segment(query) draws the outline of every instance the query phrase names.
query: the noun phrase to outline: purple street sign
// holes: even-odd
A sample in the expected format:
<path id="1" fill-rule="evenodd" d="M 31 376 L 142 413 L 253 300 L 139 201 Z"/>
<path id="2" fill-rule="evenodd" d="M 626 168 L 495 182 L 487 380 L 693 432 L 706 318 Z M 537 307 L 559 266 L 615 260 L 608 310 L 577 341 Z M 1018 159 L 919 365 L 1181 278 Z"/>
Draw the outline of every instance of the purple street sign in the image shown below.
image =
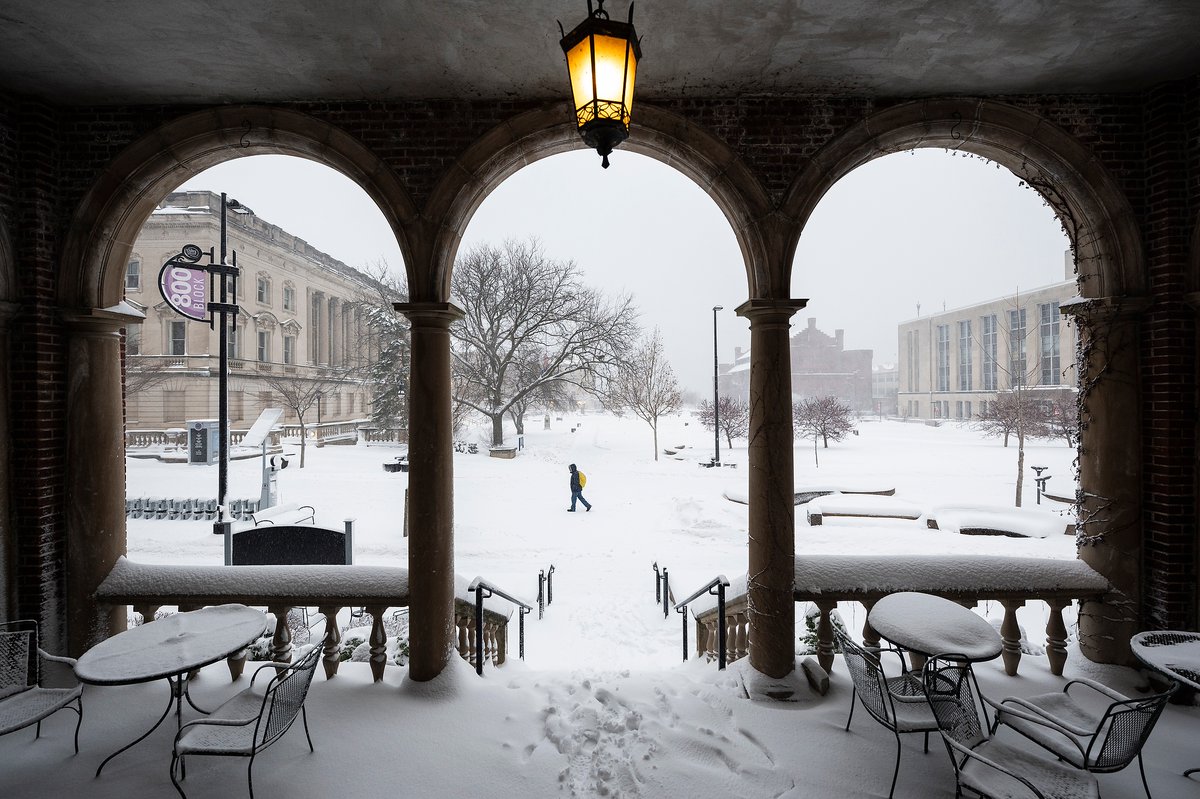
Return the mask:
<path id="1" fill-rule="evenodd" d="M 169 305 L 181 315 L 197 321 L 208 321 L 207 294 L 208 273 L 204 267 L 185 265 L 173 259 L 165 264 L 160 272 L 159 279 L 160 292 Z"/>

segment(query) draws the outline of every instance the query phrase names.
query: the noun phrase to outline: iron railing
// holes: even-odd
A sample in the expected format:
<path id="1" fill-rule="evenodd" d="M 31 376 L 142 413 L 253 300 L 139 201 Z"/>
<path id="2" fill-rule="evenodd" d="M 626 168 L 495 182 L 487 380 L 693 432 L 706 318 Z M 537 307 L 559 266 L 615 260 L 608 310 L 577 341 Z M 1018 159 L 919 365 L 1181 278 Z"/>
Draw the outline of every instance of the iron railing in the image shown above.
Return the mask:
<path id="1" fill-rule="evenodd" d="M 730 581 L 723 575 L 719 575 L 686 599 L 676 604 L 675 609 L 681 616 L 682 622 L 683 660 L 688 661 L 688 628 L 687 605 L 702 595 L 715 595 L 717 599 L 716 610 L 717 624 L 717 650 L 718 668 L 723 671 L 726 666 L 726 655 L 725 594 L 726 590 L 730 585 Z"/>
<path id="2" fill-rule="evenodd" d="M 545 606 L 552 604 L 552 595 L 553 575 L 555 568 L 552 563 L 547 570 L 539 570 L 538 585 L 538 599 L 539 621 L 543 618 Z"/>
<path id="3" fill-rule="evenodd" d="M 475 654 L 474 663 L 477 673 L 482 677 L 485 650 L 484 633 L 484 600 L 494 595 L 504 599 L 517 606 L 519 611 L 519 657 L 524 660 L 524 620 L 525 614 L 532 611 L 531 606 L 489 583 L 481 577 L 476 577 L 468 588 L 468 593 L 475 593 Z"/>

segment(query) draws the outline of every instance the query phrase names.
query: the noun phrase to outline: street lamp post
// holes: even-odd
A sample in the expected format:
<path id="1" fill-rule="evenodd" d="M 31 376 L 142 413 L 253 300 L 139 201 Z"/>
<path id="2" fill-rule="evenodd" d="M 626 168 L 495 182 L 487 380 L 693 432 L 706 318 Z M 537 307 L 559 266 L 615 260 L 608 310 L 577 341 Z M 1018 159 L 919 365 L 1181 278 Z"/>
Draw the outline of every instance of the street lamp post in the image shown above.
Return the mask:
<path id="1" fill-rule="evenodd" d="M 713 411 L 714 419 L 714 466 L 719 466 L 720 462 L 719 449 L 719 438 L 720 434 L 719 421 L 718 362 L 717 321 L 717 312 L 723 310 L 723 306 L 713 306 L 714 369 L 713 377 L 714 399 Z"/>

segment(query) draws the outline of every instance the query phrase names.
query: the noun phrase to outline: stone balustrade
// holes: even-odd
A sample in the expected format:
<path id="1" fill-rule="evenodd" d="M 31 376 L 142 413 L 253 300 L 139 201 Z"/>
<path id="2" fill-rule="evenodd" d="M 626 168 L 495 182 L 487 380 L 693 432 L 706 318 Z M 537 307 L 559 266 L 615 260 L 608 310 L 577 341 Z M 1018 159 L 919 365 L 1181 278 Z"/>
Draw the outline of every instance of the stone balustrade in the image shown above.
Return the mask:
<path id="1" fill-rule="evenodd" d="M 403 444 L 408 442 L 407 428 L 382 428 L 360 427 L 358 431 L 360 441 L 367 444 Z"/>
<path id="2" fill-rule="evenodd" d="M 292 608 L 316 607 L 326 620 L 322 638 L 323 668 L 328 679 L 336 675 L 340 661 L 341 632 L 337 619 L 342 609 L 363 607 L 372 617 L 369 662 L 375 682 L 382 680 L 387 661 L 384 617 L 387 610 L 409 606 L 408 569 L 393 567 L 296 565 L 281 566 L 183 566 L 142 564 L 121 557 L 95 594 L 99 604 L 130 606 L 149 621 L 161 606 L 176 606 L 182 612 L 212 605 L 235 603 L 264 608 L 277 619 L 269 648 L 273 662 L 289 662 L 293 645 L 286 618 Z M 484 609 L 484 656 L 496 666 L 503 664 L 507 653 L 507 603 L 493 602 Z M 466 597 L 466 582 L 457 587 L 454 614 L 459 655 L 470 662 L 475 663 L 475 601 Z M 242 673 L 246 652 L 227 659 L 232 678 Z"/>
<path id="3" fill-rule="evenodd" d="M 319 442 L 338 440 L 353 440 L 357 438 L 361 420 L 347 421 L 305 425 L 305 432 L 307 439 Z M 282 428 L 282 436 L 288 438 L 299 438 L 301 429 L 299 424 L 284 424 Z"/>
<path id="4" fill-rule="evenodd" d="M 796 559 L 794 598 L 798 602 L 813 602 L 819 611 L 817 627 L 817 660 L 826 671 L 832 671 L 835 650 L 831 613 L 839 602 L 858 602 L 868 612 L 881 597 L 901 591 L 916 591 L 942 596 L 970 608 L 982 601 L 997 601 L 1005 608 L 1001 627 L 1002 657 L 1006 673 L 1016 676 L 1021 657 L 1017 610 L 1031 600 L 1044 601 L 1050 609 L 1046 631 L 1046 653 L 1052 674 L 1061 675 L 1067 658 L 1067 632 L 1062 611 L 1073 602 L 1097 602 L 1112 590 L 1108 582 L 1081 560 L 1055 560 L 1035 558 L 984 556 L 841 556 L 815 555 Z M 725 620 L 728 662 L 748 655 L 749 610 L 747 605 L 746 576 L 734 581 L 726 597 Z M 696 654 L 715 661 L 720 620 L 714 602 L 702 601 L 691 606 L 696 624 Z M 861 635 L 868 646 L 879 644 L 879 636 L 866 621 Z"/>
<path id="5" fill-rule="evenodd" d="M 174 446 L 182 449 L 187 446 L 187 433 L 184 428 L 127 430 L 125 434 L 125 444 L 127 449 L 143 449 L 153 447 L 167 447 Z M 280 448 L 283 432 L 278 428 L 269 432 L 266 439 L 269 449 L 276 450 Z M 240 445 L 249 430 L 230 430 L 230 446 Z"/>

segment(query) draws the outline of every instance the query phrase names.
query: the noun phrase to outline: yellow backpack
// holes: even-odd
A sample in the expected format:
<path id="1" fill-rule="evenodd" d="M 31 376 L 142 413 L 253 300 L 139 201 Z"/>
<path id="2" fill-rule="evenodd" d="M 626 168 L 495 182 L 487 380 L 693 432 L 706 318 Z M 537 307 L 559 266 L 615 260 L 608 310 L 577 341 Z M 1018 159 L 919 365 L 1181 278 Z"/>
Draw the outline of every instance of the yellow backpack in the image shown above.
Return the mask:
<path id="1" fill-rule="evenodd" d="M 587 479 L 585 475 L 582 471 L 577 470 L 577 474 L 581 491 L 586 485 Z"/>

